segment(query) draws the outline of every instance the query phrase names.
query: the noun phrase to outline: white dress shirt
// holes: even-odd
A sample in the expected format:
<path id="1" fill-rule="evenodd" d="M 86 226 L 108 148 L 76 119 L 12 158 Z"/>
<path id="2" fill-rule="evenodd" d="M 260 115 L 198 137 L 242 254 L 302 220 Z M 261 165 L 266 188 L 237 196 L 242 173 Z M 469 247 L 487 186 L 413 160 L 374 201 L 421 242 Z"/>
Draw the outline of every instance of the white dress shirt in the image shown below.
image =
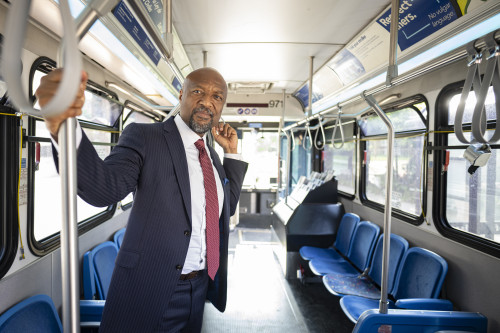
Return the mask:
<path id="1" fill-rule="evenodd" d="M 188 167 L 190 186 L 191 199 L 192 229 L 188 251 L 182 271 L 182 274 L 186 274 L 192 271 L 202 270 L 206 268 L 206 237 L 205 233 L 206 227 L 205 204 L 206 205 L 203 173 L 199 159 L 199 152 L 194 143 L 201 137 L 193 131 L 192 131 L 179 115 L 174 117 L 174 121 L 179 131 L 185 150 Z M 219 207 L 219 218 L 221 214 L 224 200 L 224 193 L 219 174 L 214 165 L 213 168 L 217 188 Z M 81 127 L 77 121 L 76 142 L 78 147 L 81 141 Z M 241 160 L 241 154 L 224 154 L 224 158 L 229 158 Z M 51 139 L 58 152 L 59 150 L 58 144 L 52 137 Z M 213 162 L 210 151 L 206 148 L 209 157 Z M 203 139 L 207 147 L 206 134 L 204 135 Z"/>

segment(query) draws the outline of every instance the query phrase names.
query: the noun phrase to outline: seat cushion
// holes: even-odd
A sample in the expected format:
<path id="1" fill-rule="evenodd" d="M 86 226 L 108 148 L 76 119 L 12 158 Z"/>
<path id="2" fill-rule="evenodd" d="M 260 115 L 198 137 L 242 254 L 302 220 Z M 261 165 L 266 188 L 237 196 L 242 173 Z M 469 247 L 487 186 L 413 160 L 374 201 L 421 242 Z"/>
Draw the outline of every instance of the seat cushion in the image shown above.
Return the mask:
<path id="1" fill-rule="evenodd" d="M 357 296 L 353 296 L 349 295 L 350 296 L 345 296 L 341 298 L 340 303 L 342 309 L 347 316 L 352 322 L 356 323 L 358 319 L 363 312 L 367 310 L 374 309 L 379 309 L 379 299 L 369 299 Z M 389 309 L 393 309 L 396 308 L 393 302 L 389 300 Z"/>
<path id="2" fill-rule="evenodd" d="M 334 249 L 332 248 L 322 248 L 310 246 L 304 246 L 300 248 L 299 252 L 302 258 L 306 260 L 310 260 L 318 258 L 325 259 L 327 259 L 344 260 L 340 254 Z"/>
<path id="3" fill-rule="evenodd" d="M 309 262 L 309 266 L 314 274 L 318 275 L 335 274 L 339 274 L 352 276 L 356 276 L 361 273 L 349 263 L 346 261 L 339 261 L 323 259 L 314 259 Z"/>
<path id="4" fill-rule="evenodd" d="M 339 296 L 350 295 L 354 295 L 372 299 L 380 299 L 380 290 L 370 279 L 366 277 L 354 276 L 348 276 L 341 274 L 328 274 L 323 277 L 323 282 L 326 288 L 333 294 Z"/>

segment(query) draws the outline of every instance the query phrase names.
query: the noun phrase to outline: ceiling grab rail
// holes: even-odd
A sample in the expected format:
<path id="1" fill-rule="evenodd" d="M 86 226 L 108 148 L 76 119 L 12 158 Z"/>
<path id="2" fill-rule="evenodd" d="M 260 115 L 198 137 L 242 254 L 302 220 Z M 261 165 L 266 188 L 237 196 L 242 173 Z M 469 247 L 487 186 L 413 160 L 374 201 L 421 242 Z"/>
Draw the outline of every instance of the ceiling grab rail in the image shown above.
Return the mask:
<path id="1" fill-rule="evenodd" d="M 306 129 L 302 144 L 303 149 L 306 150 L 311 150 L 313 146 L 312 137 L 310 129 L 309 122 L 307 122 L 305 128 L 306 126 Z M 307 147 L 306 140 L 308 138 L 309 138 L 310 144 L 308 148 Z"/>
<path id="2" fill-rule="evenodd" d="M 71 71 L 65 71 L 58 89 L 52 100 L 39 111 L 33 108 L 31 101 L 26 97 L 27 93 L 23 86 L 21 73 L 22 67 L 21 60 L 30 8 L 31 4 L 31 0 L 17 0 L 11 3 L 5 26 L 5 33 L 4 50 L 9 50 L 9 52 L 3 52 L 2 57 L 1 71 L 8 88 L 8 93 L 13 104 L 21 113 L 37 116 L 53 116 L 61 113 L 71 105 L 77 93 L 80 82 L 80 75 L 75 75 L 75 73 L 80 73 L 82 66 L 81 59 L 78 48 L 78 42 L 75 31 L 75 25 L 69 7 L 67 0 L 61 0 L 59 7 L 61 15 L 64 33 L 62 43 L 64 61 Z"/>
<path id="3" fill-rule="evenodd" d="M 391 121 L 372 96 L 363 94 L 362 96 L 366 102 L 370 105 L 375 112 L 383 121 L 387 128 L 387 161 L 386 165 L 387 169 L 386 178 L 386 192 L 384 216 L 384 227 L 383 250 L 382 274 L 381 287 L 381 295 L 379 312 L 384 314 L 388 313 L 388 274 L 389 264 L 390 242 L 391 227 L 392 199 L 393 163 L 394 145 L 395 133 L 393 125 Z"/>
<path id="4" fill-rule="evenodd" d="M 338 107 L 337 119 L 336 120 L 334 129 L 332 135 L 332 146 L 336 149 L 341 149 L 343 146 L 345 142 L 344 132 L 343 131 L 343 127 L 341 119 L 342 109 L 340 105 Z M 337 147 L 335 144 L 335 135 L 338 127 L 340 127 L 341 138 L 341 142 L 340 146 Z"/>
<path id="5" fill-rule="evenodd" d="M 325 148 L 326 142 L 326 137 L 324 129 L 322 122 L 323 121 L 321 116 L 318 118 L 319 122 L 319 126 L 320 130 L 316 129 L 314 140 L 314 145 L 317 150 L 322 150 Z M 321 147 L 318 147 L 317 141 L 318 133 L 321 131 L 323 139 Z"/>

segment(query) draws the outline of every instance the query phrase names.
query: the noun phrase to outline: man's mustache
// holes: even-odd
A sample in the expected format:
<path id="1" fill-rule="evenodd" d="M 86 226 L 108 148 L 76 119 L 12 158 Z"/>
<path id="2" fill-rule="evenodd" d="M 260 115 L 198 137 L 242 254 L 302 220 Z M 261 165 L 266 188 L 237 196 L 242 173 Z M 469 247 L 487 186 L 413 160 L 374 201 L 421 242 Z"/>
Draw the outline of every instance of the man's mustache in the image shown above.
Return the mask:
<path id="1" fill-rule="evenodd" d="M 208 113 L 213 119 L 214 115 L 213 113 L 209 108 L 203 107 L 198 107 L 193 110 L 193 114 L 195 114 L 200 112 L 204 112 Z"/>

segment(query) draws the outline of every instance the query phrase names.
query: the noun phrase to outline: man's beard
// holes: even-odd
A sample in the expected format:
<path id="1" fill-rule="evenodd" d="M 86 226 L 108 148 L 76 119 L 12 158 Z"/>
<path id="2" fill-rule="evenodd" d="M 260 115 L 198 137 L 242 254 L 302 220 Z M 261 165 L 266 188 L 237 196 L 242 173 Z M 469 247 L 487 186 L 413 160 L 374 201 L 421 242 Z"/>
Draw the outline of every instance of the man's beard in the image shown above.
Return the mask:
<path id="1" fill-rule="evenodd" d="M 203 134 L 209 131 L 212 127 L 213 119 L 214 115 L 212 111 L 210 109 L 202 107 L 199 107 L 194 109 L 191 115 L 189 122 L 189 126 L 195 133 L 199 134 Z M 194 115 L 199 112 L 206 112 L 210 115 L 211 119 L 210 123 L 202 124 L 197 123 L 194 119 Z"/>

